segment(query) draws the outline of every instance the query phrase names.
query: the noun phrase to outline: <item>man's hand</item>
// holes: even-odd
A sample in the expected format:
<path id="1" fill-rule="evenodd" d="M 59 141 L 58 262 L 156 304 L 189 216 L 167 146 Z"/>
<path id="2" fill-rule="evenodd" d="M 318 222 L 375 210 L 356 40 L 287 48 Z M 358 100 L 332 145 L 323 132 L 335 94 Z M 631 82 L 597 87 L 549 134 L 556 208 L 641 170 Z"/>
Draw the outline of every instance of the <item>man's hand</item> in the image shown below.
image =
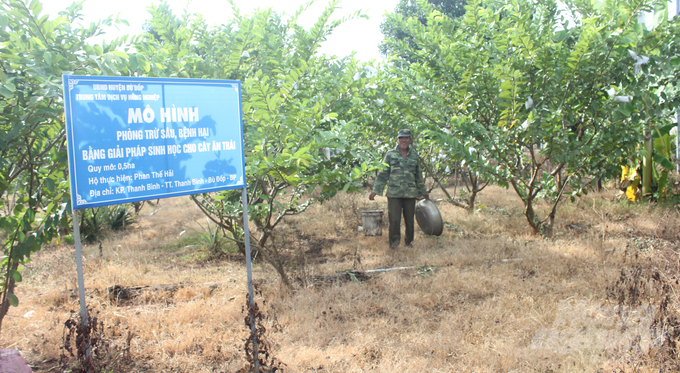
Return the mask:
<path id="1" fill-rule="evenodd" d="M 424 194 L 423 197 L 425 199 L 429 199 L 429 194 Z"/>
<path id="2" fill-rule="evenodd" d="M 374 192 L 370 193 L 368 198 L 370 199 L 368 200 L 374 200 L 374 198 L 376 195 L 376 193 L 372 193 Z"/>

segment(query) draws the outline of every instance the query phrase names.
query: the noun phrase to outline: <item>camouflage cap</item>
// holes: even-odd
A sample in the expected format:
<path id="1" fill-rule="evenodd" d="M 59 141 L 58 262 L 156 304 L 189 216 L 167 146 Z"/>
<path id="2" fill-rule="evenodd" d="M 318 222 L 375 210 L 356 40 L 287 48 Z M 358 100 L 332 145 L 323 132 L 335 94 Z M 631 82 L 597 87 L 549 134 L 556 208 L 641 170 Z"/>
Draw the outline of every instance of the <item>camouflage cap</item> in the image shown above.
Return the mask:
<path id="1" fill-rule="evenodd" d="M 400 129 L 398 132 L 398 138 L 403 137 L 412 137 L 412 135 L 411 130 L 407 129 Z"/>

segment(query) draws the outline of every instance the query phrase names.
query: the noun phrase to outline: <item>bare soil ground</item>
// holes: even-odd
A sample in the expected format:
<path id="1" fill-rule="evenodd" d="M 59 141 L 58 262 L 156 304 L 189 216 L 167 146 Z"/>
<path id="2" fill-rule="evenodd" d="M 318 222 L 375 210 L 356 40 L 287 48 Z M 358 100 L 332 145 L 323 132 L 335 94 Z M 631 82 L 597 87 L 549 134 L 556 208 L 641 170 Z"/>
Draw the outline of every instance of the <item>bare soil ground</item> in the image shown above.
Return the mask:
<path id="1" fill-rule="evenodd" d="M 365 195 L 341 195 L 300 215 L 288 218 L 279 229 L 274 243 L 284 250 L 295 289 L 284 288 L 274 270 L 256 258 L 253 276 L 260 292 L 256 299 L 264 313 L 271 356 L 290 372 L 651 372 L 680 370 L 678 343 L 680 339 L 679 298 L 680 213 L 676 209 L 617 201 L 613 191 L 590 195 L 560 208 L 554 238 L 546 239 L 531 235 L 519 201 L 510 191 L 491 187 L 480 196 L 477 211 L 472 215 L 445 203 L 439 206 L 446 224 L 442 237 L 431 237 L 418 232 L 413 247 L 388 248 L 386 226 L 382 237 L 366 237 L 359 230 L 361 209 L 386 209 L 385 198 L 370 203 Z M 110 372 L 238 372 L 246 368 L 244 344 L 250 333 L 244 323 L 247 286 L 244 260 L 240 253 L 212 260 L 198 247 L 194 230 L 206 220 L 188 198 L 173 198 L 144 206 L 134 226 L 112 234 L 99 245 L 84 246 L 84 269 L 88 304 L 100 326 Z M 19 307 L 11 309 L 3 324 L 0 346 L 19 349 L 36 372 L 57 372 L 64 339 L 64 323 L 78 308 L 74 247 L 56 245 L 38 252 L 23 272 L 24 280 L 18 287 Z M 398 267 L 410 268 L 383 272 L 368 272 L 364 276 L 334 275 L 349 270 L 389 269 Z M 134 287 L 132 292 L 109 291 Z"/>

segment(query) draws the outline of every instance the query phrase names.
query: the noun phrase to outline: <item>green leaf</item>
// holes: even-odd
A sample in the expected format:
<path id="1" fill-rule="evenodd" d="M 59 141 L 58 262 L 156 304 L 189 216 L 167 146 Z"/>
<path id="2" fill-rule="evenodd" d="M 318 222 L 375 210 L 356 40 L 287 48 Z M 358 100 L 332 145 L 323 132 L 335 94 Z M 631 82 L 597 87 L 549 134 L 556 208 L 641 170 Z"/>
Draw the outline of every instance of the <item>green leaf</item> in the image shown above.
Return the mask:
<path id="1" fill-rule="evenodd" d="M 43 54 L 43 58 L 47 65 L 50 66 L 52 65 L 52 55 L 50 52 L 46 52 Z"/>
<path id="2" fill-rule="evenodd" d="M 669 125 L 659 126 L 655 127 L 657 131 L 653 131 L 653 137 L 655 138 L 659 138 L 669 134 L 672 129 L 676 127 L 676 124 L 667 124 Z"/>
<path id="3" fill-rule="evenodd" d="M 510 80 L 505 80 L 501 82 L 500 89 L 503 90 L 508 90 L 512 88 L 513 86 L 513 82 Z"/>
<path id="4" fill-rule="evenodd" d="M 8 99 L 12 97 L 13 97 L 13 92 L 8 89 L 4 86 L 0 86 L 0 95 L 1 95 Z"/>
<path id="5" fill-rule="evenodd" d="M 14 209 L 13 212 L 15 216 L 19 216 L 20 215 L 25 211 L 26 211 L 26 207 L 22 204 L 17 204 Z"/>
<path id="6" fill-rule="evenodd" d="M 675 168 L 672 162 L 671 162 L 665 157 L 662 154 L 654 152 L 656 153 L 653 153 L 653 159 L 655 163 L 659 164 L 667 170 L 673 171 Z"/>
<path id="7" fill-rule="evenodd" d="M 55 189 L 55 181 L 50 178 L 46 178 L 45 181 L 45 186 L 48 191 L 52 193 L 54 193 Z"/>
<path id="8" fill-rule="evenodd" d="M 635 107 L 630 103 L 625 103 L 622 108 L 621 111 L 624 116 L 629 117 L 634 111 L 635 113 Z"/>
<path id="9" fill-rule="evenodd" d="M 42 5 L 40 1 L 38 0 L 33 0 L 31 3 L 30 8 L 32 12 L 35 16 L 37 16 L 41 13 L 42 9 Z"/>
<path id="10" fill-rule="evenodd" d="M 136 71 L 138 70 L 139 66 L 137 60 L 137 58 L 135 54 L 133 54 L 129 56 L 128 61 L 130 65 L 131 70 Z"/>
<path id="11" fill-rule="evenodd" d="M 148 73 L 150 69 L 150 63 L 146 58 L 145 56 L 141 54 L 137 54 L 136 57 L 137 62 L 139 66 L 139 69 L 144 73 Z"/>
<path id="12" fill-rule="evenodd" d="M 351 183 L 346 183 L 343 188 L 343 192 L 347 193 L 347 192 L 351 186 Z"/>
<path id="13" fill-rule="evenodd" d="M 652 24 L 651 29 L 654 29 L 659 26 L 667 22 L 668 22 L 668 2 L 657 2 L 655 5 L 653 20 Z"/>
<path id="14" fill-rule="evenodd" d="M 19 271 L 14 270 L 10 270 L 11 277 L 17 282 L 21 282 L 22 281 L 22 277 Z"/>
<path id="15" fill-rule="evenodd" d="M 295 153 L 293 156 L 295 158 L 300 158 L 310 150 L 310 146 L 306 146 L 301 148 L 297 151 Z"/>
<path id="16" fill-rule="evenodd" d="M 9 298 L 9 302 L 11 306 L 16 307 L 19 305 L 19 299 L 12 293 L 7 293 L 7 294 Z"/>

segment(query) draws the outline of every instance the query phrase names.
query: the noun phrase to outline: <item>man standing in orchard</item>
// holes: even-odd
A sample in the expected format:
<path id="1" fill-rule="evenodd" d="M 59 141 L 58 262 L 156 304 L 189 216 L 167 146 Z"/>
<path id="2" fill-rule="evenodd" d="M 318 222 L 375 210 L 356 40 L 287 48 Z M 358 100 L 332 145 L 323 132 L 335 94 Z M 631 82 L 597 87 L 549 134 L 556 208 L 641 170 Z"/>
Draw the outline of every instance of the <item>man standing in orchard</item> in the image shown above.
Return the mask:
<path id="1" fill-rule="evenodd" d="M 373 190 L 368 199 L 373 200 L 376 195 L 381 195 L 386 184 L 387 188 L 386 197 L 388 198 L 389 236 L 390 248 L 395 248 L 399 245 L 401 237 L 400 231 L 401 217 L 403 212 L 405 227 L 405 245 L 410 246 L 414 238 L 414 221 L 416 198 L 422 196 L 427 199 L 429 195 L 427 194 L 419 163 L 419 158 L 415 151 L 410 148 L 412 141 L 412 135 L 410 129 L 400 129 L 398 133 L 398 144 L 396 148 L 387 152 L 383 161 L 387 165 L 386 169 L 378 173 Z"/>

